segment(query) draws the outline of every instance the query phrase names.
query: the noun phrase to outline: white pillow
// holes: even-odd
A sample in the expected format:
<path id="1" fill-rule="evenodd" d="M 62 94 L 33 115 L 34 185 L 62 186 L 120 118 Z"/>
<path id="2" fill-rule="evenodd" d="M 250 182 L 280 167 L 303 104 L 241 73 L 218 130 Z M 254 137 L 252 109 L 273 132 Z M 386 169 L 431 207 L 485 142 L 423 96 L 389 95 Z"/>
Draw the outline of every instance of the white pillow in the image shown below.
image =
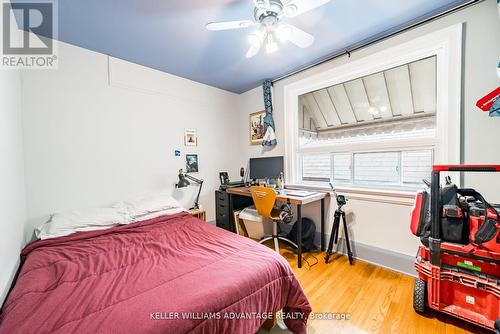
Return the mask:
<path id="1" fill-rule="evenodd" d="M 181 204 L 173 198 L 168 194 L 162 193 L 158 193 L 160 194 L 151 195 L 134 200 L 130 201 L 125 201 L 119 202 L 112 206 L 114 208 L 127 211 L 131 219 L 135 220 L 135 218 L 153 213 L 162 211 L 170 209 L 182 208 Z"/>
<path id="2" fill-rule="evenodd" d="M 74 211 L 52 214 L 48 221 L 41 226 L 35 229 L 36 236 L 41 239 L 46 239 L 68 235 L 77 232 L 83 231 L 100 230 L 105 229 L 122 224 L 127 224 L 129 220 L 126 212 L 117 208 L 89 208 L 91 209 L 74 210 Z"/>
<path id="3" fill-rule="evenodd" d="M 133 223 L 147 220 L 163 216 L 176 214 L 182 212 L 188 212 L 185 208 L 181 207 L 177 207 L 179 208 L 173 208 L 150 213 L 143 215 L 137 216 L 130 220 L 130 223 Z"/>

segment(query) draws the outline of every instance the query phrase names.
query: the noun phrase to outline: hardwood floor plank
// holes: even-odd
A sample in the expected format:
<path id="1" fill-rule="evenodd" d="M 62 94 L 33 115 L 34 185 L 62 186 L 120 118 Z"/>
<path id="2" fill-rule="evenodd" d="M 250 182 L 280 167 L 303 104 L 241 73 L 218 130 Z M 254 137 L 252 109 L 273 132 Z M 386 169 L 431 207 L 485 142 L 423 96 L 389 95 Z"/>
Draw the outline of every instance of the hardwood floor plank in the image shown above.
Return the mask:
<path id="1" fill-rule="evenodd" d="M 301 284 L 310 302 L 315 313 L 327 312 L 350 313 L 350 320 L 321 320 L 315 319 L 308 322 L 308 334 L 378 333 L 441 334 L 491 333 L 480 328 L 449 316 L 431 311 L 424 315 L 417 314 L 413 309 L 412 303 L 414 278 L 409 276 L 367 263 L 357 259 L 354 265 L 350 266 L 345 256 L 334 255 L 331 259 L 329 264 L 324 264 L 324 252 L 306 253 L 304 258 L 310 263 L 314 263 L 316 258 L 318 263 L 309 268 L 306 262 L 302 269 L 298 269 L 295 253 L 291 249 L 283 248 L 280 253 L 288 260 Z M 275 327 L 271 332 L 275 334 L 290 333 Z"/>

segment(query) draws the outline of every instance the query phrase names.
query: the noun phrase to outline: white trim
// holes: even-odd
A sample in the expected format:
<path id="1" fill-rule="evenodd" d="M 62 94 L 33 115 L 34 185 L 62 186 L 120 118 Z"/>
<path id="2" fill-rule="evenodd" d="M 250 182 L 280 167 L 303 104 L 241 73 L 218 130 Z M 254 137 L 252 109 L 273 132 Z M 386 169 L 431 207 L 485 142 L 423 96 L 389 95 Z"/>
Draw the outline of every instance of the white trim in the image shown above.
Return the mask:
<path id="1" fill-rule="evenodd" d="M 336 193 L 348 195 L 349 199 L 363 200 L 363 201 L 387 203 L 408 206 L 413 206 L 414 204 L 416 192 L 404 191 L 399 191 L 383 189 L 373 189 L 358 187 L 336 187 Z M 293 189 L 314 191 L 323 192 L 329 192 L 332 190 L 327 186 L 316 185 L 308 184 L 289 184 L 284 187 L 288 189 Z"/>
<path id="2" fill-rule="evenodd" d="M 300 149 L 300 151 L 296 153 L 322 153 L 327 151 L 336 153 L 351 152 L 357 153 L 362 152 L 373 152 L 396 151 L 412 149 L 428 149 L 436 145 L 437 141 L 433 138 L 423 138 L 418 140 L 412 139 L 399 139 L 396 144 L 388 141 L 379 142 L 376 147 L 371 143 L 357 143 L 337 145 L 333 145 L 313 146 Z"/>
<path id="3" fill-rule="evenodd" d="M 434 159 L 434 164 L 460 164 L 461 94 L 462 48 L 462 24 L 460 23 L 415 39 L 399 45 L 350 62 L 308 77 L 290 84 L 284 87 L 285 171 L 293 183 L 299 180 L 298 138 L 297 134 L 298 124 L 298 97 L 303 94 L 364 76 L 432 56 L 437 56 L 437 82 L 436 143 Z"/>

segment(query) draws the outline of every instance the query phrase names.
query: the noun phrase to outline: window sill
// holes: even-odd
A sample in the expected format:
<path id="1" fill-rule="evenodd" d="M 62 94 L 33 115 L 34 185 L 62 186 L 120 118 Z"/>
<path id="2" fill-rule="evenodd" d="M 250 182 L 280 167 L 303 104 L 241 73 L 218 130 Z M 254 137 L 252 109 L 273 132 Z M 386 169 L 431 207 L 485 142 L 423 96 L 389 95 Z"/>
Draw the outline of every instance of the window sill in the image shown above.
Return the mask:
<path id="1" fill-rule="evenodd" d="M 383 189 L 345 187 L 336 187 L 336 191 L 339 193 L 344 194 L 350 199 L 365 201 L 386 203 L 409 206 L 413 206 L 415 197 L 416 191 L 407 191 Z M 307 190 L 323 192 L 331 192 L 330 187 L 317 184 L 287 184 L 284 188 L 290 189 Z"/>

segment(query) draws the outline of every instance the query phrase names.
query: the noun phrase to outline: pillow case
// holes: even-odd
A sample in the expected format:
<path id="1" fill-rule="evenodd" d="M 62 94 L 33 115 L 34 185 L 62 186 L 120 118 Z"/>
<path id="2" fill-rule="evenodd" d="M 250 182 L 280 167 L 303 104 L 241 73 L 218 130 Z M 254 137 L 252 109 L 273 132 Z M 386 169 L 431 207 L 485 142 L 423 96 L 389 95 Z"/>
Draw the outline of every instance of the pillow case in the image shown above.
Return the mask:
<path id="1" fill-rule="evenodd" d="M 126 211 L 131 219 L 135 222 L 140 217 L 159 212 L 172 209 L 182 209 L 181 204 L 171 196 L 165 193 L 156 194 L 147 196 L 135 200 L 127 201 L 122 201 L 115 204 L 112 208 L 118 209 L 121 211 Z"/>
<path id="2" fill-rule="evenodd" d="M 187 212 L 189 211 L 182 207 L 177 207 L 179 208 L 173 208 L 154 212 L 150 213 L 144 215 L 136 216 L 130 219 L 129 223 L 133 223 L 147 220 L 163 216 L 176 214 L 182 212 Z"/>
<path id="3" fill-rule="evenodd" d="M 115 226 L 128 223 L 129 219 L 127 212 L 118 208 L 91 208 L 87 209 L 84 209 L 52 214 L 47 222 L 35 229 L 35 233 L 38 238 L 43 240 L 68 235 L 76 232 L 96 230 L 106 229 Z"/>

